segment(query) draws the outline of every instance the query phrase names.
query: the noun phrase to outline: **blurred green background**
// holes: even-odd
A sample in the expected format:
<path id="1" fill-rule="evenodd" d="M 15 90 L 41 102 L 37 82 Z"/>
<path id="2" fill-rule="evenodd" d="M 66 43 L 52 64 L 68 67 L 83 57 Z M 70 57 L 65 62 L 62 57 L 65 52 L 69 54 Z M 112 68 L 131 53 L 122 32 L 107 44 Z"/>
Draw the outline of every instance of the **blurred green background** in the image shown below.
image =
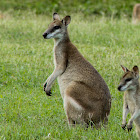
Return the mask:
<path id="1" fill-rule="evenodd" d="M 110 16 L 119 17 L 124 16 L 131 17 L 132 15 L 133 6 L 137 3 L 140 3 L 140 0 L 73 0 L 75 1 L 69 0 L 27 0 L 0 0 L 0 11 L 6 11 L 10 9 L 17 10 L 33 10 L 37 13 L 35 14 L 44 14 L 51 15 L 52 13 L 53 12 L 66 13 L 66 14 L 79 12 L 84 14 L 87 15 L 92 15 L 94 14 L 99 15 Z"/>

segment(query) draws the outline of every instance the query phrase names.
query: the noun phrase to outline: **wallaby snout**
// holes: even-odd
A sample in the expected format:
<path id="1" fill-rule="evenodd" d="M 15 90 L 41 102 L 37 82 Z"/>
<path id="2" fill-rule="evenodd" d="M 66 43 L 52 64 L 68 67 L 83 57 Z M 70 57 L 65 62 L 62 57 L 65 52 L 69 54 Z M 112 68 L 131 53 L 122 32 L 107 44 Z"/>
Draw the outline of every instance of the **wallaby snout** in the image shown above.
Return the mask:
<path id="1" fill-rule="evenodd" d="M 48 34 L 46 31 L 44 34 L 43 32 L 43 36 L 45 40 L 46 39 Z"/>
<path id="2" fill-rule="evenodd" d="M 121 90 L 122 86 L 120 84 L 118 87 L 119 92 L 120 91 L 123 91 Z"/>

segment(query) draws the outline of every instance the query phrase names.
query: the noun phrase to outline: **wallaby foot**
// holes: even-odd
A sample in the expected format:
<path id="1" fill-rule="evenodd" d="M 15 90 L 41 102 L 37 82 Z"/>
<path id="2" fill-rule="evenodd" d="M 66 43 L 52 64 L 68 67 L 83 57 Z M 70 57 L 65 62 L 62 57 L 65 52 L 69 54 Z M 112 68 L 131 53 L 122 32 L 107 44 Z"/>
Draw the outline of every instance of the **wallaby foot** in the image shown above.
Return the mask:
<path id="1" fill-rule="evenodd" d="M 126 124 L 122 124 L 121 126 L 123 130 L 124 129 L 125 131 L 126 127 Z"/>
<path id="2" fill-rule="evenodd" d="M 74 127 L 76 123 L 77 122 L 68 117 L 68 123 L 69 127 Z"/>

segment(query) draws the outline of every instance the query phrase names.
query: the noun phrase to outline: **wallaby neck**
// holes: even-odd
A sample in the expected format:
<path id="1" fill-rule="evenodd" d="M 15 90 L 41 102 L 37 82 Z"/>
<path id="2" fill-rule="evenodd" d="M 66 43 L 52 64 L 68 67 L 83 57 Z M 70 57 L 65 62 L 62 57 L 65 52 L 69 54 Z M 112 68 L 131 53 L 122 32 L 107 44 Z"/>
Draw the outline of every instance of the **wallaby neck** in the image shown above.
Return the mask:
<path id="1" fill-rule="evenodd" d="M 139 82 L 133 89 L 129 89 L 127 92 L 130 94 L 133 94 L 131 93 L 136 94 L 138 93 L 140 89 L 140 87 Z M 140 94 L 140 93 L 139 93 L 139 94 Z"/>
<path id="2" fill-rule="evenodd" d="M 55 46 L 59 45 L 61 43 L 66 43 L 70 42 L 70 40 L 67 30 L 62 36 L 61 38 L 54 38 L 54 42 Z"/>

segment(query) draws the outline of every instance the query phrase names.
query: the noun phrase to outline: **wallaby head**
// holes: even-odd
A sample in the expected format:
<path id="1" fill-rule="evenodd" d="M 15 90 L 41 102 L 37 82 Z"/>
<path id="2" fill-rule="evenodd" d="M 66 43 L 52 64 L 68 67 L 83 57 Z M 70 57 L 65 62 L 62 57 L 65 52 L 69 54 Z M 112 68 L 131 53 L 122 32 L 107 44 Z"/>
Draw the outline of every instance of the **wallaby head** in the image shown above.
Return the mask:
<path id="1" fill-rule="evenodd" d="M 131 90 L 135 88 L 139 83 L 138 81 L 139 77 L 139 70 L 137 66 L 134 66 L 131 71 L 129 70 L 125 67 L 121 65 L 122 69 L 123 69 L 124 73 L 120 80 L 120 83 L 118 87 L 118 90 L 121 91 Z"/>
<path id="2" fill-rule="evenodd" d="M 66 35 L 67 31 L 67 27 L 71 20 L 70 16 L 68 16 L 64 17 L 61 21 L 59 15 L 56 13 L 54 13 L 53 16 L 53 22 L 51 23 L 50 24 L 47 30 L 44 32 L 43 37 L 46 39 L 54 38 L 55 39 L 61 39 Z"/>

